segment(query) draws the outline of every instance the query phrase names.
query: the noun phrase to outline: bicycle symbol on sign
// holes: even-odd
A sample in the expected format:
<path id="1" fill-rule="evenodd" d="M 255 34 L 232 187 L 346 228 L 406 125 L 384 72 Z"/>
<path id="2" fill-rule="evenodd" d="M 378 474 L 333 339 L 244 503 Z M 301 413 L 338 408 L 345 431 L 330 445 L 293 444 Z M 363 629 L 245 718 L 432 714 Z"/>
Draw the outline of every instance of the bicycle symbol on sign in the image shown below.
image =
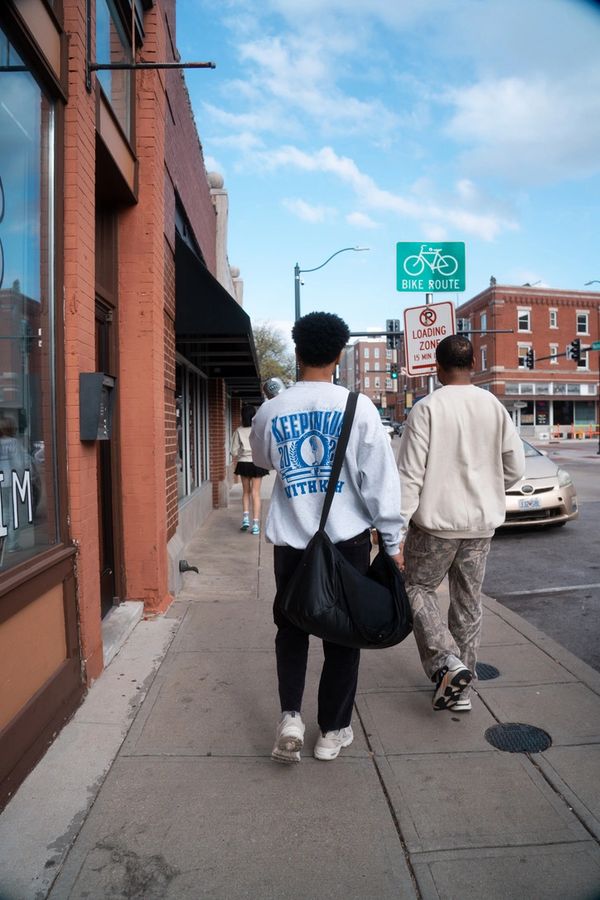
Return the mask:
<path id="1" fill-rule="evenodd" d="M 409 256 L 404 260 L 403 267 L 406 273 L 410 276 L 416 277 L 423 273 L 425 266 L 429 267 L 432 273 L 436 272 L 443 276 L 451 276 L 458 270 L 458 262 L 456 258 L 450 255 L 442 255 L 441 248 L 427 247 L 427 245 L 421 245 L 420 253 Z"/>

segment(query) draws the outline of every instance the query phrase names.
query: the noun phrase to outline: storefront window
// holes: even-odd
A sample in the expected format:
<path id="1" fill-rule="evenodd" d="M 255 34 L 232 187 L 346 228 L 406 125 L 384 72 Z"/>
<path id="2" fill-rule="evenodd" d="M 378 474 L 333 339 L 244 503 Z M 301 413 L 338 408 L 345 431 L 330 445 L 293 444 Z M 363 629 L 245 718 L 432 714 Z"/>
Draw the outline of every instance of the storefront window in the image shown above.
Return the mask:
<path id="1" fill-rule="evenodd" d="M 208 458 L 209 454 L 207 420 L 208 415 L 206 381 L 196 370 L 181 363 L 176 366 L 176 417 L 177 439 L 177 473 L 178 499 L 181 500 L 194 491 L 200 484 L 208 479 Z"/>
<path id="2" fill-rule="evenodd" d="M 535 405 L 536 425 L 539 426 L 547 426 L 549 423 L 549 401 L 543 400 L 538 400 Z"/>
<path id="3" fill-rule="evenodd" d="M 131 45 L 113 0 L 97 0 L 96 7 L 96 61 L 103 64 L 132 62 Z M 131 138 L 131 70 L 99 70 L 97 74 L 98 79 L 115 115 L 127 138 Z"/>
<path id="4" fill-rule="evenodd" d="M 58 514 L 54 422 L 55 396 L 54 376 L 53 219 L 54 116 L 52 106 L 4 33 L 0 30 L 0 232 L 0 572 L 22 562 L 58 541 Z"/>

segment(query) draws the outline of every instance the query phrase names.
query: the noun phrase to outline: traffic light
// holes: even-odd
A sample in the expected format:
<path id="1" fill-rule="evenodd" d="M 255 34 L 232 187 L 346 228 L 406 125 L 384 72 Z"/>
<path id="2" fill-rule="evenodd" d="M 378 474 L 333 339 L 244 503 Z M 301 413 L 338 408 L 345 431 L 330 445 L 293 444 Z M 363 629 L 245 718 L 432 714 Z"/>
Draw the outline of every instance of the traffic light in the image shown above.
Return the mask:
<path id="1" fill-rule="evenodd" d="M 387 319 L 386 322 L 386 345 L 387 349 L 398 349 L 400 340 L 399 336 L 400 328 L 400 320 Z"/>
<path id="2" fill-rule="evenodd" d="M 576 338 L 567 345 L 566 350 L 566 358 L 569 359 L 569 358 L 578 362 L 582 359 L 581 346 L 581 340 L 578 338 Z"/>
<path id="3" fill-rule="evenodd" d="M 527 349 L 525 361 L 526 368 L 533 370 L 535 363 L 535 354 L 534 349 L 531 347 Z"/>
<path id="4" fill-rule="evenodd" d="M 392 363 L 390 367 L 390 373 L 391 379 L 396 380 L 398 377 L 398 367 L 396 363 Z"/>

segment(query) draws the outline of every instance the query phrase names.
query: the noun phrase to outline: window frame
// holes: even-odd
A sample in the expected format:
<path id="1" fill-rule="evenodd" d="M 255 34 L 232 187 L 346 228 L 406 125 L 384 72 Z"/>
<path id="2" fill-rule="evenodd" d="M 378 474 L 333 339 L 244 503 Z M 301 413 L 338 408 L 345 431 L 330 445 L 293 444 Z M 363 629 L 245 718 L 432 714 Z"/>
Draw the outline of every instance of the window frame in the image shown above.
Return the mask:
<path id="1" fill-rule="evenodd" d="M 517 353 L 518 361 L 517 368 L 523 370 L 527 369 L 526 362 L 527 351 L 532 347 L 532 342 L 519 342 L 517 346 Z M 525 352 L 522 354 L 520 353 L 523 348 Z"/>
<path id="2" fill-rule="evenodd" d="M 576 313 L 576 335 L 589 335 L 589 321 L 590 319 L 589 310 L 578 310 Z M 581 317 L 585 318 L 585 327 L 582 331 L 579 320 Z"/>
<path id="3" fill-rule="evenodd" d="M 531 333 L 531 308 L 517 307 L 517 331 L 520 333 Z M 521 327 L 520 319 L 525 316 L 527 316 L 527 327 Z"/>

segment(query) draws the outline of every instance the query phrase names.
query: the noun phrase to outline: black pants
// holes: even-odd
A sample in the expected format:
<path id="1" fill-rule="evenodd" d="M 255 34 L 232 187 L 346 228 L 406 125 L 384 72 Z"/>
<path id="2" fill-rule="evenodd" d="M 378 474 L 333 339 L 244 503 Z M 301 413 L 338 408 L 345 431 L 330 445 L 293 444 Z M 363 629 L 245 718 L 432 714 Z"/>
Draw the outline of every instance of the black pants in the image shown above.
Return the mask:
<path id="1" fill-rule="evenodd" d="M 360 651 L 323 640 L 324 660 L 318 691 L 318 723 L 322 732 L 337 730 L 350 724 L 353 705 L 357 687 Z M 308 653 L 309 635 L 294 625 L 284 616 L 275 600 L 273 609 L 274 621 L 278 629 L 275 642 L 278 680 L 281 710 L 300 711 L 304 692 Z M 370 534 L 369 529 L 357 536 L 336 545 L 345 558 L 363 574 L 368 571 L 370 560 Z M 276 583 L 278 592 L 287 585 L 301 558 L 303 551 L 284 546 L 274 546 L 274 567 Z"/>

